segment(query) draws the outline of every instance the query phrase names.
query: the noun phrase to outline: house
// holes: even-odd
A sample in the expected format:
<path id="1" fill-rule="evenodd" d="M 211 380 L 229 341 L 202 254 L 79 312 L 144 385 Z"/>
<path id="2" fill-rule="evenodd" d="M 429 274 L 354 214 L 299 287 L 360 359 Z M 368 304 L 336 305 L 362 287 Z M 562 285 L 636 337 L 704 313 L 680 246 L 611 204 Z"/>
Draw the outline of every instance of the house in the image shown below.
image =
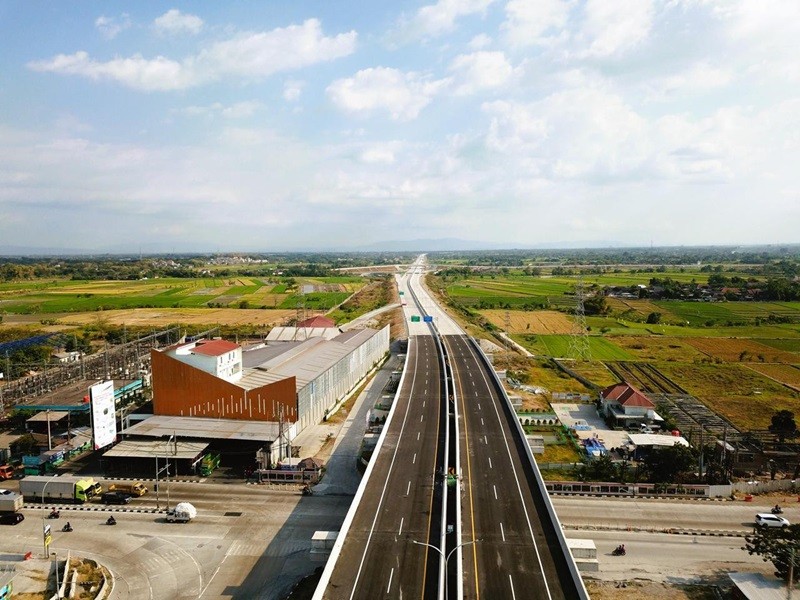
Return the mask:
<path id="1" fill-rule="evenodd" d="M 650 425 L 656 428 L 660 427 L 663 420 L 655 411 L 655 404 L 643 393 L 633 386 L 625 382 L 621 382 L 603 389 L 600 393 L 600 412 L 606 419 L 610 426 L 628 429 L 639 429 L 643 425 Z"/>

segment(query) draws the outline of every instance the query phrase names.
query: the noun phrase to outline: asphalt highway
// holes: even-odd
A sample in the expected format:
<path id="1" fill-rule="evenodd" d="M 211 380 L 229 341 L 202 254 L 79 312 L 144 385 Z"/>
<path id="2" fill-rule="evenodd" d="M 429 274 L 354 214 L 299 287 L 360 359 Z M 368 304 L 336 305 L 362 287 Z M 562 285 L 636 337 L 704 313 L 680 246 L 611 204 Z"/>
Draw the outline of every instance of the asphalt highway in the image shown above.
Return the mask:
<path id="1" fill-rule="evenodd" d="M 442 378 L 438 348 L 433 336 L 413 336 L 409 344 L 408 370 L 391 420 L 374 468 L 323 597 L 331 599 L 420 598 L 435 598 L 438 587 L 439 562 L 437 553 L 413 542 L 423 542 L 438 546 L 441 530 L 437 500 L 441 493 L 442 480 L 440 470 L 444 445 L 438 443 L 443 432 Z"/>
<path id="2" fill-rule="evenodd" d="M 510 599 L 534 598 L 559 599 L 579 597 L 545 504 L 528 469 L 524 449 L 511 433 L 512 418 L 473 346 L 466 336 L 444 336 L 453 372 L 461 420 L 460 433 L 462 477 L 462 523 L 463 569 L 464 598 L 485 599 L 505 598 Z"/>

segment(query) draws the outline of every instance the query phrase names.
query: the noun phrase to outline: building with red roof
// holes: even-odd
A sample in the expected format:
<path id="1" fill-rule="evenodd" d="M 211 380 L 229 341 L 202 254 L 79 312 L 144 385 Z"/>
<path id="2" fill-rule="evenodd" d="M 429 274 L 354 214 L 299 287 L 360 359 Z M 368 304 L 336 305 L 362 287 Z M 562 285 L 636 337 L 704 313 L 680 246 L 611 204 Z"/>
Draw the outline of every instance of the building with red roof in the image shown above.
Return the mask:
<path id="1" fill-rule="evenodd" d="M 642 392 L 632 385 L 626 382 L 621 382 L 603 389 L 600 393 L 601 412 L 612 426 L 621 426 L 627 429 L 639 428 L 643 425 L 649 425 L 655 422 L 657 426 L 663 420 L 655 411 L 655 404 Z"/>
<path id="2" fill-rule="evenodd" d="M 332 328 L 336 326 L 336 322 L 322 315 L 318 315 L 299 322 L 295 326 L 299 328 Z"/>

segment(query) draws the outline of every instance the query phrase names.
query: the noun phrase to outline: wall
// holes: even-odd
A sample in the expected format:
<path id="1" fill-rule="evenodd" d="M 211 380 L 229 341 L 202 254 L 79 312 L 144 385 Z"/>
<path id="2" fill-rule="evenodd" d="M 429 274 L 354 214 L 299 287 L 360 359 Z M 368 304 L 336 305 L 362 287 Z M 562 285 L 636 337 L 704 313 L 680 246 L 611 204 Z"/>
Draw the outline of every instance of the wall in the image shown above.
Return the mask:
<path id="1" fill-rule="evenodd" d="M 151 350 L 153 382 L 153 414 L 265 421 L 277 421 L 282 405 L 284 421 L 294 422 L 297 418 L 296 378 L 292 377 L 248 391 L 236 385 L 196 368 L 157 350 Z"/>

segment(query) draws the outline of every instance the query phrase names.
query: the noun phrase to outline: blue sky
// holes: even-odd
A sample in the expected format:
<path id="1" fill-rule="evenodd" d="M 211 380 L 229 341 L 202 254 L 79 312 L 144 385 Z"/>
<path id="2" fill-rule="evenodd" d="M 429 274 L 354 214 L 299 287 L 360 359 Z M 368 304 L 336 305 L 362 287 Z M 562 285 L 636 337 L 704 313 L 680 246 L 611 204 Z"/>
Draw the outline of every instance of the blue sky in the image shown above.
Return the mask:
<path id="1" fill-rule="evenodd" d="M 800 223 L 800 62 L 800 3 L 793 0 L 440 0 L 436 2 L 40 2 L 6 0 L 0 8 L 0 246 L 40 246 L 95 250 L 142 247 L 154 251 L 257 251 L 357 247 L 387 240 L 458 238 L 512 247 L 559 242 L 677 245 L 797 242 Z"/>

